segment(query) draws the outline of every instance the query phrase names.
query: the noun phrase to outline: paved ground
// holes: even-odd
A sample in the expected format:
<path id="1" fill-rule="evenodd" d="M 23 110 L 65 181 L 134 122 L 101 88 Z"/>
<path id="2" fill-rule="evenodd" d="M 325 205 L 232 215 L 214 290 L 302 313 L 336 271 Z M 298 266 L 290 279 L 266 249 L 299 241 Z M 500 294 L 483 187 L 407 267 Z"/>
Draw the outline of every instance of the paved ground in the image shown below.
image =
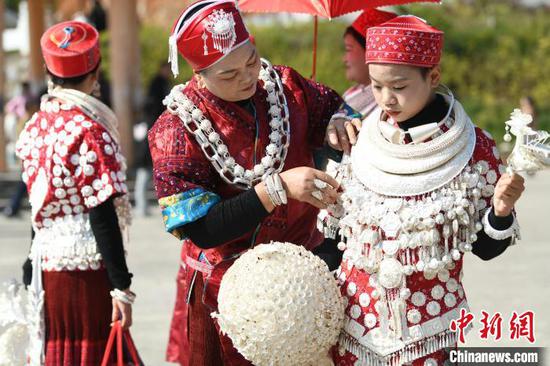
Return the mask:
<path id="1" fill-rule="evenodd" d="M 523 240 L 516 246 L 508 249 L 504 255 L 490 262 L 484 262 L 472 255 L 466 258 L 464 282 L 472 310 L 477 320 L 483 308 L 491 314 L 499 311 L 503 316 L 503 338 L 497 346 L 528 346 L 527 341 L 509 341 L 507 324 L 513 310 L 521 313 L 527 310 L 535 310 L 536 346 L 550 346 L 550 172 L 527 178 L 527 190 L 517 209 L 522 229 Z M 133 288 L 138 295 L 134 313 L 134 324 L 132 331 L 138 347 L 146 364 L 155 366 L 166 365 L 163 360 L 171 311 L 175 294 L 175 277 L 178 267 L 179 243 L 164 231 L 159 216 L 144 219 L 136 218 L 132 230 L 132 243 L 129 256 L 129 265 L 135 276 Z M 30 237 L 30 226 L 26 220 L 8 220 L 0 217 L 0 280 L 15 276 L 19 277 L 21 264 L 28 249 Z M 467 344 L 473 346 L 495 345 L 491 342 L 480 340 L 477 334 L 479 327 L 468 335 Z"/>

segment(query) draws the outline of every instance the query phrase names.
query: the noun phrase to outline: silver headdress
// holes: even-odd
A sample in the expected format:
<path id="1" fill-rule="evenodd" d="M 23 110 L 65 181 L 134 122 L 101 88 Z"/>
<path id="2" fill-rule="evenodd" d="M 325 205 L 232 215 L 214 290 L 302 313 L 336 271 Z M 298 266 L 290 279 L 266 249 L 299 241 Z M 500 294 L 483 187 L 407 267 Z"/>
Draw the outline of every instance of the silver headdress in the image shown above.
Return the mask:
<path id="1" fill-rule="evenodd" d="M 230 52 L 236 41 L 237 37 L 235 27 L 235 21 L 232 13 L 228 13 L 221 9 L 220 10 L 216 10 L 207 18 L 206 29 L 211 35 L 213 42 L 214 48 L 225 55 Z M 206 56 L 209 52 L 206 44 L 207 36 L 206 32 L 203 33 L 204 47 L 204 53 Z"/>

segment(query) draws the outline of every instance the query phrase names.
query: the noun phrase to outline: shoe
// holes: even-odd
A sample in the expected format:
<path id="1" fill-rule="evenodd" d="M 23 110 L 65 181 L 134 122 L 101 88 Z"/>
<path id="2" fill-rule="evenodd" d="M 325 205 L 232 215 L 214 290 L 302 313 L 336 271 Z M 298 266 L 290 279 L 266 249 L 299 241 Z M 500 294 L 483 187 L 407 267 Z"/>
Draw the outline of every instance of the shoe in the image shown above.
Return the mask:
<path id="1" fill-rule="evenodd" d="M 10 207 L 9 206 L 4 208 L 3 213 L 6 217 L 10 218 L 14 218 L 19 216 L 18 212 L 15 211 Z"/>

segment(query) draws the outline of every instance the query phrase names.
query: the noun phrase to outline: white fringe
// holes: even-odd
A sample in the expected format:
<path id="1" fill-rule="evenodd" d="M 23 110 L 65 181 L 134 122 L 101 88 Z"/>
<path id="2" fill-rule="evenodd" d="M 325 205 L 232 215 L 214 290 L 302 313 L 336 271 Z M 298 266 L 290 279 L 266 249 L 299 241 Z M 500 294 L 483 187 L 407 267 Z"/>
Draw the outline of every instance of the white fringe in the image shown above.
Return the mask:
<path id="1" fill-rule="evenodd" d="M 175 78 L 176 77 L 177 77 L 179 73 L 178 55 L 177 42 L 177 36 L 176 34 L 172 34 L 169 38 L 169 54 L 168 61 L 171 65 L 171 70 Z"/>
<path id="2" fill-rule="evenodd" d="M 364 366 L 396 366 L 411 362 L 415 360 L 428 355 L 445 348 L 455 346 L 457 342 L 457 336 L 455 332 L 449 330 L 412 343 L 393 353 L 383 356 L 376 352 L 367 348 L 359 343 L 356 339 L 344 332 L 339 336 L 339 344 L 358 358 L 359 365 Z"/>
<path id="3" fill-rule="evenodd" d="M 97 244 L 93 233 L 91 227 L 88 214 L 78 214 L 55 218 L 50 227 L 36 229 L 36 233 L 32 243 L 30 258 L 36 258 L 35 253 L 40 253 L 42 269 L 46 271 L 76 270 L 74 269 L 86 270 L 91 269 L 96 270 L 100 268 L 102 258 L 97 248 Z"/>

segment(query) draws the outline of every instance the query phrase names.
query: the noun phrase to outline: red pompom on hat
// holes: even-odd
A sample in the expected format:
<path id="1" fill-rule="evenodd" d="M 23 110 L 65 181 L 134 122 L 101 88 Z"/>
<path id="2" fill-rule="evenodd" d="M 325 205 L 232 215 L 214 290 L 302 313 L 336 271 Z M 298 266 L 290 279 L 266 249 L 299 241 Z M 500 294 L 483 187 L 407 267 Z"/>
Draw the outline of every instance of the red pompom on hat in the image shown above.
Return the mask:
<path id="1" fill-rule="evenodd" d="M 366 63 L 400 64 L 421 67 L 432 67 L 438 65 L 440 61 L 443 47 L 443 32 L 429 25 L 423 19 L 410 15 L 405 16 L 400 16 L 378 26 L 369 28 L 367 32 L 366 47 Z"/>
<path id="2" fill-rule="evenodd" d="M 248 41 L 250 37 L 245 25 L 234 1 L 222 0 L 224 1 L 199 1 L 189 6 L 179 17 L 173 29 L 169 40 L 170 50 L 169 60 L 172 65 L 172 71 L 175 76 L 179 73 L 177 55 L 178 51 L 196 72 L 206 69 L 219 61 L 232 51 Z M 193 11 L 197 12 L 189 16 Z M 196 11 L 199 6 L 203 7 Z"/>
<path id="3" fill-rule="evenodd" d="M 377 26 L 390 20 L 398 16 L 397 14 L 390 12 L 383 11 L 376 9 L 365 9 L 352 24 L 351 27 L 357 31 L 361 36 L 366 37 L 367 30 L 371 27 Z"/>
<path id="4" fill-rule="evenodd" d="M 68 78 L 80 76 L 90 72 L 98 65 L 100 59 L 99 38 L 97 30 L 92 26 L 86 23 L 77 21 L 67 21 L 55 25 L 49 28 L 41 37 L 41 47 L 46 66 L 53 75 L 64 78 Z"/>

